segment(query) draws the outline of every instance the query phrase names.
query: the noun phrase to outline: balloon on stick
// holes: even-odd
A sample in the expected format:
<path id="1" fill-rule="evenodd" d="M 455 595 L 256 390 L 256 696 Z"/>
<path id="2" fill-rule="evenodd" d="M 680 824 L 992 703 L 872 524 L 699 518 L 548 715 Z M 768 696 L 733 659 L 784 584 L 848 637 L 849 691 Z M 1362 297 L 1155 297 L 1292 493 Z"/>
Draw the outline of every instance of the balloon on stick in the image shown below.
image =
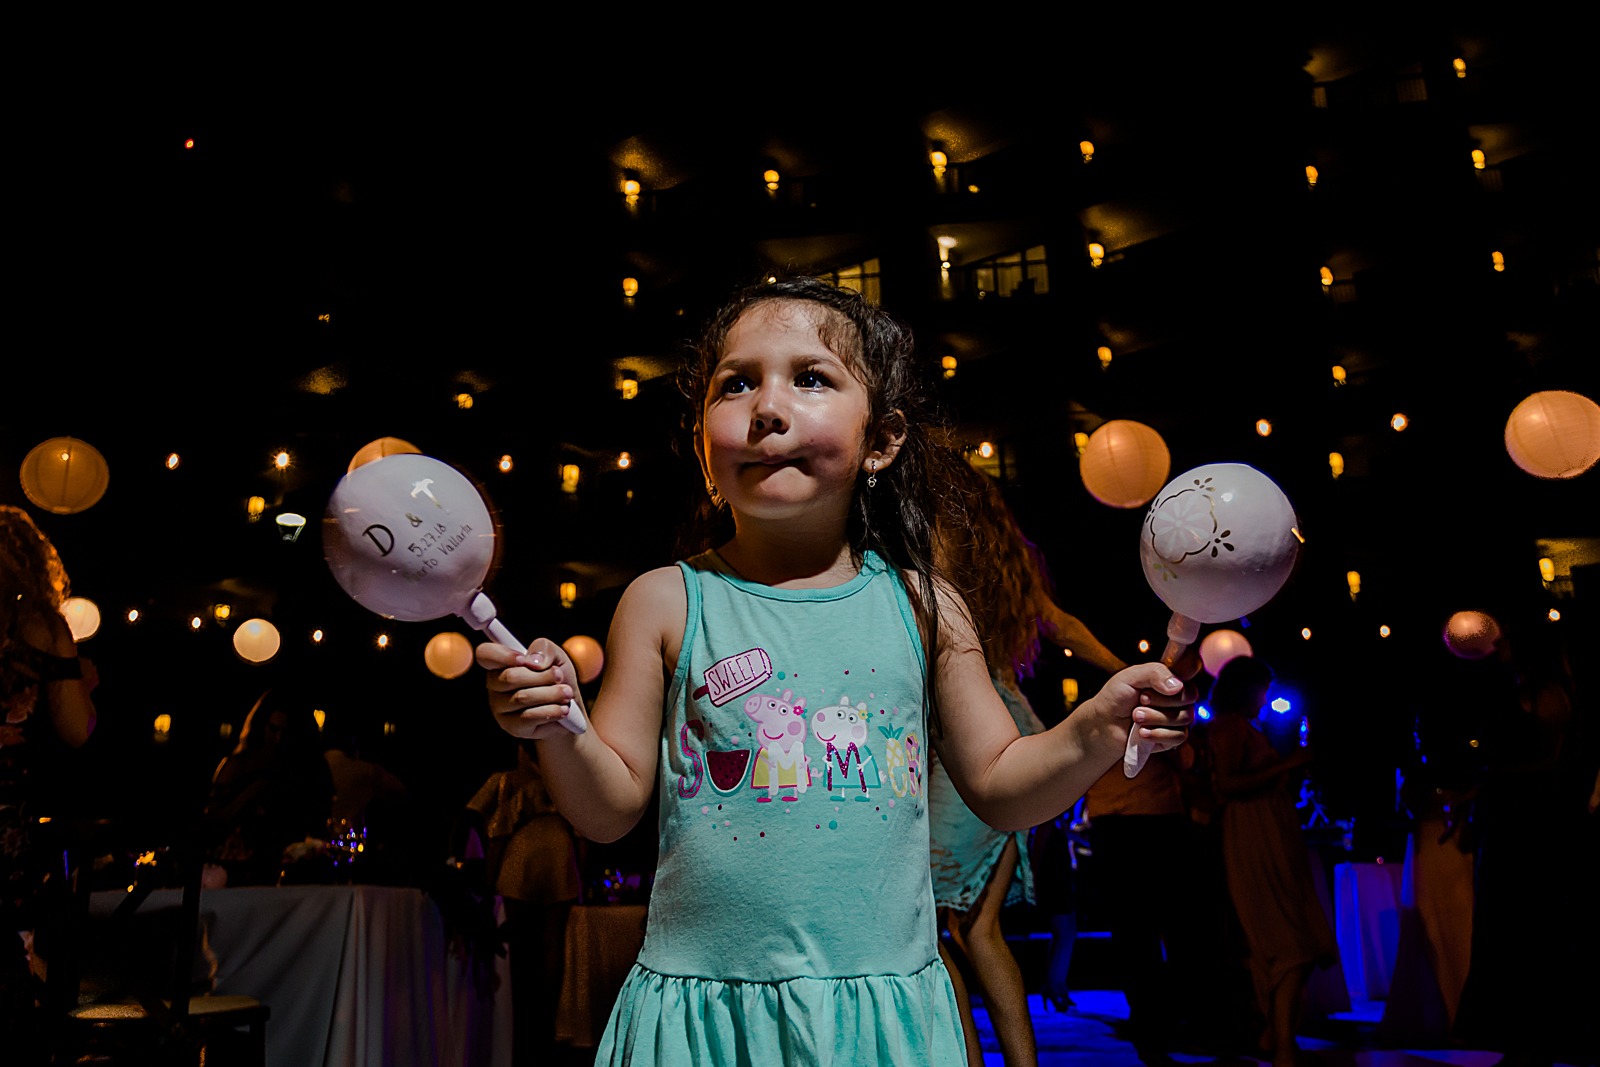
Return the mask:
<path id="1" fill-rule="evenodd" d="M 527 648 L 499 621 L 497 609 L 482 588 L 493 560 L 497 533 L 486 503 L 475 485 L 451 465 L 423 454 L 396 452 L 353 466 L 339 481 L 329 499 L 323 522 L 324 555 L 337 582 L 356 602 L 384 618 L 425 622 L 455 614 L 499 643 L 523 653 Z M 584 733 L 588 724 L 575 700 L 560 723 L 573 733 Z"/>
<path id="2" fill-rule="evenodd" d="M 1243 463 L 1214 463 L 1198 466 L 1174 478 L 1154 496 L 1141 527 L 1140 556 L 1144 576 L 1153 591 L 1173 613 L 1167 625 L 1168 643 L 1160 661 L 1172 668 L 1198 637 L 1201 625 L 1233 621 L 1262 607 L 1283 587 L 1295 565 L 1302 540 L 1291 503 L 1276 483 L 1256 468 Z M 1134 777 L 1149 757 L 1150 745 L 1139 740 L 1136 726 L 1130 732 L 1124 757 L 1124 775 Z"/>

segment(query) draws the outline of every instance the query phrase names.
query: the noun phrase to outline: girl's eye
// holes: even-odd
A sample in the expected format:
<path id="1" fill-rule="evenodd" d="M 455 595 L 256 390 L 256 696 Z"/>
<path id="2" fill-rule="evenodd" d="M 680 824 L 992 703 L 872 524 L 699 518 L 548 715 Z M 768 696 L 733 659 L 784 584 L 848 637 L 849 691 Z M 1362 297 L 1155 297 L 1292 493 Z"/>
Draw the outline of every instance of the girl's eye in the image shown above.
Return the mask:
<path id="1" fill-rule="evenodd" d="M 720 392 L 727 394 L 739 393 L 747 390 L 750 386 L 750 382 L 745 376 L 733 375 L 723 380 L 720 387 Z"/>
<path id="2" fill-rule="evenodd" d="M 816 370 L 806 370 L 797 375 L 796 384 L 801 387 L 810 389 L 825 388 L 830 384 L 829 379 Z"/>

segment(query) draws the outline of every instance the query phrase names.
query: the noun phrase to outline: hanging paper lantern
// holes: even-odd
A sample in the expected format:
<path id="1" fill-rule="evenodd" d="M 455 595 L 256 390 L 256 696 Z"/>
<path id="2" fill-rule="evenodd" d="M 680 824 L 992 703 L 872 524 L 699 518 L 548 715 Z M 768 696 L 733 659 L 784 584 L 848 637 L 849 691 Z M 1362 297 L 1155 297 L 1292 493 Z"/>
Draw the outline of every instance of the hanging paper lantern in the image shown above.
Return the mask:
<path id="1" fill-rule="evenodd" d="M 431 637 L 424 649 L 424 661 L 430 672 L 443 679 L 458 679 L 469 670 L 474 661 L 474 652 L 470 641 L 463 635 L 454 631 L 443 631 Z"/>
<path id="2" fill-rule="evenodd" d="M 1500 627 L 1493 617 L 1482 611 L 1458 611 L 1449 617 L 1443 631 L 1444 642 L 1453 654 L 1464 659 L 1475 660 L 1484 658 L 1492 654 L 1501 635 Z"/>
<path id="3" fill-rule="evenodd" d="M 1100 503 L 1119 508 L 1136 508 L 1146 505 L 1167 481 L 1170 469 L 1170 453 L 1161 435 L 1148 425 L 1130 420 L 1110 420 L 1089 435 L 1080 462 L 1080 471 L 1085 487 Z"/>
<path id="4" fill-rule="evenodd" d="M 348 464 L 347 473 L 369 462 L 392 454 L 421 454 L 421 450 L 409 442 L 396 437 L 381 437 L 370 442 L 357 451 Z"/>
<path id="5" fill-rule="evenodd" d="M 1504 432 L 1505 447 L 1516 466 L 1537 477 L 1551 479 L 1571 478 L 1583 473 L 1600 461 L 1600 405 L 1576 392 L 1553 390 L 1533 393 L 1517 405 L 1510 414 Z"/>
<path id="6" fill-rule="evenodd" d="M 70 437 L 57 437 L 45 441 L 34 447 L 24 458 L 20 472 L 21 485 L 29 500 L 39 507 L 56 514 L 73 514 L 89 508 L 101 499 L 109 484 L 109 468 L 103 455 L 87 442 Z"/>
<path id="7" fill-rule="evenodd" d="M 74 643 L 81 643 L 94 635 L 98 630 L 101 620 L 101 614 L 97 605 L 92 601 L 86 598 L 74 596 L 64 600 L 59 611 L 67 621 Z"/>
<path id="8" fill-rule="evenodd" d="M 561 644 L 573 661 L 578 673 L 580 683 L 586 684 L 597 678 L 603 669 L 604 655 L 602 646 L 596 639 L 585 635 L 574 635 Z"/>
<path id="9" fill-rule="evenodd" d="M 254 663 L 263 663 L 273 658 L 279 650 L 281 642 L 279 631 L 270 621 L 262 618 L 252 618 L 240 625 L 233 635 L 233 644 L 237 653 L 245 660 Z"/>
<path id="10" fill-rule="evenodd" d="M 1214 678 L 1219 677 L 1222 667 L 1230 660 L 1239 656 L 1249 656 L 1253 654 L 1252 647 L 1242 633 L 1231 629 L 1219 629 L 1209 633 L 1201 640 L 1200 651 L 1202 665 L 1205 671 Z"/>

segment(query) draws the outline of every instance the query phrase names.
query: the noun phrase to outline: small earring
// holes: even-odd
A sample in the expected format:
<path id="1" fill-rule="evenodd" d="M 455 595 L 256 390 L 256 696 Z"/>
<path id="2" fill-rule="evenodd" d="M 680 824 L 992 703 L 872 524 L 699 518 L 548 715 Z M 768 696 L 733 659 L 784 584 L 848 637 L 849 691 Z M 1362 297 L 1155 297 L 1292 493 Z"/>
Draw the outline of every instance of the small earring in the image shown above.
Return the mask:
<path id="1" fill-rule="evenodd" d="M 869 460 L 869 477 L 867 480 L 867 485 L 869 489 L 875 488 L 877 483 L 876 472 L 878 464 L 876 460 Z"/>
<path id="2" fill-rule="evenodd" d="M 720 509 L 723 505 L 723 501 L 714 482 L 709 477 L 706 481 L 706 489 L 712 505 L 714 509 Z"/>

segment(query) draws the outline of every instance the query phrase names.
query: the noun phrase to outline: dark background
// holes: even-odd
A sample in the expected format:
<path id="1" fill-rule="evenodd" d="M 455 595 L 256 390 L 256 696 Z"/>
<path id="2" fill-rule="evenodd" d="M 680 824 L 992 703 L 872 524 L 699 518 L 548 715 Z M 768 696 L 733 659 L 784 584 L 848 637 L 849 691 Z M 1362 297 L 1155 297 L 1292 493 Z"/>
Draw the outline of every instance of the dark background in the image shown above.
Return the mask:
<path id="1" fill-rule="evenodd" d="M 1507 414 L 1530 391 L 1568 388 L 1596 398 L 1597 246 L 1592 70 L 1568 32 L 1511 15 L 1478 24 L 1210 26 L 1193 32 L 1128 25 L 1061 36 L 990 22 L 921 42 L 742 27 L 725 44 L 695 43 L 668 25 L 545 36 L 522 63 L 451 47 L 380 56 L 373 47 L 290 53 L 260 67 L 231 50 L 168 48 L 63 64 L 75 93 L 32 93 L 16 111 L 10 341 L 0 382 L 0 500 L 30 508 L 105 619 L 82 651 L 100 666 L 100 730 L 75 766 L 73 791 L 93 804 L 166 811 L 195 797 L 263 689 L 292 691 L 412 785 L 427 845 L 491 769 L 511 763 L 511 742 L 489 720 L 477 674 L 446 682 L 426 672 L 420 651 L 438 625 L 385 622 L 348 600 L 324 564 L 316 524 L 351 455 L 374 437 L 400 436 L 480 482 L 500 521 L 500 555 L 489 586 L 504 621 L 521 637 L 603 635 L 625 581 L 672 558 L 673 535 L 699 487 L 672 375 L 681 343 L 731 286 L 768 270 L 830 270 L 877 259 L 884 306 L 912 324 L 931 375 L 949 354 L 959 369 L 938 391 L 963 443 L 995 442 L 1007 497 L 1048 558 L 1063 604 L 1129 660 L 1145 638 L 1159 650 L 1167 612 L 1140 578 L 1134 545 L 1142 512 L 1101 505 L 1080 481 L 1071 435 L 1120 417 L 1149 423 L 1169 444 L 1172 476 L 1206 461 L 1246 461 L 1271 474 L 1293 501 L 1307 539 L 1297 572 L 1275 601 L 1240 625 L 1309 724 L 1322 800 L 1368 853 L 1394 849 L 1396 771 L 1413 761 L 1418 710 L 1459 700 L 1460 665 L 1439 637 L 1452 611 L 1484 609 L 1531 639 L 1573 649 L 1577 680 L 1593 690 L 1599 473 L 1543 482 L 1513 465 L 1501 440 Z M 106 496 L 80 514 L 52 515 L 25 498 L 17 469 L 31 447 L 58 434 L 89 441 L 110 463 Z M 957 234 L 957 282 L 983 257 L 1044 246 L 1049 292 L 940 298 L 936 235 Z M 1103 677 L 1049 655 L 1028 690 L 1047 721 L 1064 714 L 1062 677 L 1092 693 Z M 252 666 L 232 653 L 232 628 L 257 614 L 277 624 L 285 645 L 272 663 Z M 286 509 L 312 520 L 299 541 L 282 541 L 271 520 Z M 1541 540 L 1564 544 L 1558 581 L 1540 581 Z M 927 162 L 936 140 L 952 160 L 942 191 Z M 645 186 L 634 211 L 618 191 L 627 167 Z M 561 492 L 558 470 L 580 465 L 579 492 Z M 1096 270 L 1083 250 L 1098 238 L 1109 255 Z M 571 609 L 556 599 L 566 579 L 581 590 Z M 620 399 L 622 375 L 640 380 L 638 399 Z M 268 501 L 260 522 L 244 512 L 251 494 Z M 1344 453 L 1346 474 L 1330 477 L 1328 452 Z M 163 743 L 150 723 L 173 716 Z"/>

